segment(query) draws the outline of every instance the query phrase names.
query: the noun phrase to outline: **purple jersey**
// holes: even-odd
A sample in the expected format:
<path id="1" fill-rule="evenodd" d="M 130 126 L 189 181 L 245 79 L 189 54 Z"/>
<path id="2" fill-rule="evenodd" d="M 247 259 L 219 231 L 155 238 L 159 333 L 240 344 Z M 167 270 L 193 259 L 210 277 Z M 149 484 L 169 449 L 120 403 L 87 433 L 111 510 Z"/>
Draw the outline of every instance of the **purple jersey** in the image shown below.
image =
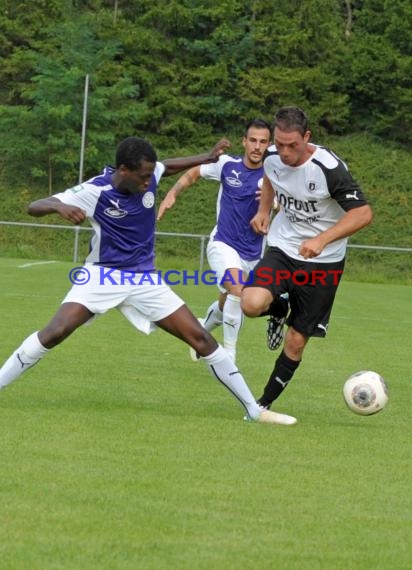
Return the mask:
<path id="1" fill-rule="evenodd" d="M 54 196 L 65 204 L 77 206 L 85 210 L 94 230 L 90 245 L 90 250 L 85 262 L 117 269 L 138 272 L 150 271 L 154 270 L 155 214 L 155 199 L 157 186 L 166 167 L 158 161 L 148 189 L 144 192 L 133 195 L 119 192 L 112 186 L 112 175 L 115 169 L 106 166 L 101 174 L 87 181 Z"/>
<path id="2" fill-rule="evenodd" d="M 205 179 L 221 181 L 217 203 L 217 224 L 211 235 L 211 239 L 225 243 L 237 251 L 240 257 L 248 261 L 258 259 L 262 256 L 263 237 L 254 232 L 250 225 L 250 221 L 256 214 L 258 207 L 258 202 L 256 198 L 256 193 L 262 182 L 263 174 L 263 167 L 253 169 L 246 167 L 241 157 L 233 157 L 223 154 L 216 163 L 205 164 L 200 167 L 200 175 Z"/>

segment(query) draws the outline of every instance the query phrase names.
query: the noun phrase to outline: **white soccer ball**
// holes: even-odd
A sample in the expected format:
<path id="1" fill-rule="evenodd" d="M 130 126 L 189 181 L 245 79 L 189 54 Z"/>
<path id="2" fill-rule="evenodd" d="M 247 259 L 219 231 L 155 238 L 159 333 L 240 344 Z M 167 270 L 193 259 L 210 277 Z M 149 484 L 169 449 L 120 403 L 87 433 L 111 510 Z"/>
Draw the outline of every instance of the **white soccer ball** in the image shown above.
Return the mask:
<path id="1" fill-rule="evenodd" d="M 388 401 L 388 388 L 383 378 L 378 373 L 371 371 L 360 371 L 351 375 L 346 381 L 343 388 L 343 393 L 344 399 L 348 407 L 355 413 L 362 415 L 369 415 L 374 414 L 382 410 L 386 405 Z"/>

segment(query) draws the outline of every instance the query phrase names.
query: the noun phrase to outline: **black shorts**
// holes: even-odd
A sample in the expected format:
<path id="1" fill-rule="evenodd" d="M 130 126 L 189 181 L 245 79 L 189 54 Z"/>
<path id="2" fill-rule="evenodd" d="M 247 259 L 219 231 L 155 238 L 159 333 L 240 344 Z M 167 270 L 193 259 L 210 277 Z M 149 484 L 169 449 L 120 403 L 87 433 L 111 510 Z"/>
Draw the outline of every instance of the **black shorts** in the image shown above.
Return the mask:
<path id="1" fill-rule="evenodd" d="M 287 323 L 295 328 L 299 332 L 308 337 L 325 337 L 327 330 L 330 316 L 335 296 L 344 268 L 345 260 L 333 263 L 325 263 L 302 261 L 289 257 L 277 247 L 269 247 L 264 256 L 255 267 L 244 287 L 262 287 L 269 290 L 275 299 L 285 293 L 289 293 L 290 312 Z"/>

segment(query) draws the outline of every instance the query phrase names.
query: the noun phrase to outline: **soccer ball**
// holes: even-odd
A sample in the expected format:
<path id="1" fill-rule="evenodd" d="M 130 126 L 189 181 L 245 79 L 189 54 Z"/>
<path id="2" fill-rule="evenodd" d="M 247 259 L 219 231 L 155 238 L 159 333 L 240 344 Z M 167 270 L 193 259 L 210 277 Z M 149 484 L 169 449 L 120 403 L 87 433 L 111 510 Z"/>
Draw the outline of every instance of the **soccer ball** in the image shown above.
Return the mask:
<path id="1" fill-rule="evenodd" d="M 354 412 L 361 415 L 372 415 L 382 410 L 386 405 L 388 401 L 388 388 L 383 378 L 378 373 L 371 371 L 360 371 L 351 375 L 346 381 L 343 388 L 343 393 L 344 399 L 348 407 Z"/>

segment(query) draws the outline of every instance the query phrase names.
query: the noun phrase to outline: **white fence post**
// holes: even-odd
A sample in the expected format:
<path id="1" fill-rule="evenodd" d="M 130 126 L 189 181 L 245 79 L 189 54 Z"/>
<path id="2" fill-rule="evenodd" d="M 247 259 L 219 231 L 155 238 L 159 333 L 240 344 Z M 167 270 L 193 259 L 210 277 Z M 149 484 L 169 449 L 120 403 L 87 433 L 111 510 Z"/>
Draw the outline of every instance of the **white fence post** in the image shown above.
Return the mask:
<path id="1" fill-rule="evenodd" d="M 76 264 L 78 259 L 79 241 L 80 230 L 80 226 L 74 226 L 74 228 L 75 236 L 74 241 L 73 262 Z"/>

